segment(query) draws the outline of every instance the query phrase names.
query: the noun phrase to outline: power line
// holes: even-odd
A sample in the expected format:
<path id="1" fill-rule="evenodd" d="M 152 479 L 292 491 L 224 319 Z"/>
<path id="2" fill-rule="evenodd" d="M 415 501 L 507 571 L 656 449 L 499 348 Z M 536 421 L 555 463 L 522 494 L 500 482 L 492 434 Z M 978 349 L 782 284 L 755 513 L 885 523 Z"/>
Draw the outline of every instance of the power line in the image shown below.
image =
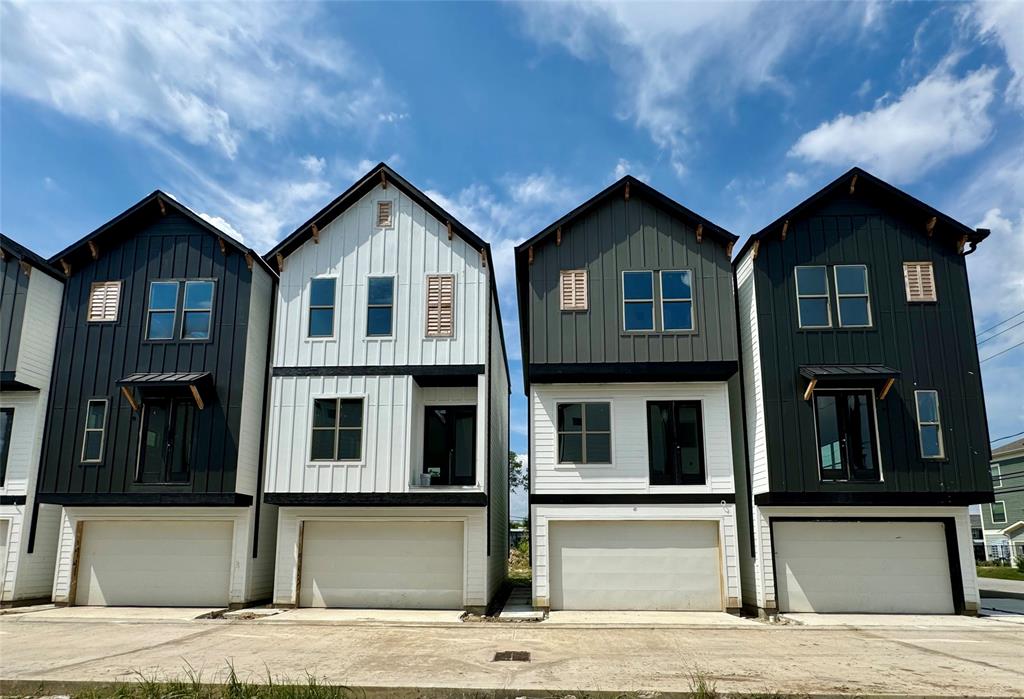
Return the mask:
<path id="1" fill-rule="evenodd" d="M 1015 437 L 1019 436 L 1024 435 L 1024 431 L 1022 431 L 1017 433 L 992 440 L 990 443 L 991 444 Z"/>
<path id="2" fill-rule="evenodd" d="M 993 334 L 986 338 L 977 342 L 979 346 L 1011 330 L 1024 324 L 1024 319 L 998 332 Z"/>
<path id="3" fill-rule="evenodd" d="M 1014 319 L 1024 314 L 1024 309 L 1022 311 L 1010 317 L 1005 319 L 986 329 L 977 333 L 979 335 L 984 334 L 1004 324 L 1009 321 Z"/>
<path id="4" fill-rule="evenodd" d="M 983 363 L 1008 352 L 1019 347 L 1024 346 L 1024 340 L 1014 345 L 983 359 L 978 363 Z"/>

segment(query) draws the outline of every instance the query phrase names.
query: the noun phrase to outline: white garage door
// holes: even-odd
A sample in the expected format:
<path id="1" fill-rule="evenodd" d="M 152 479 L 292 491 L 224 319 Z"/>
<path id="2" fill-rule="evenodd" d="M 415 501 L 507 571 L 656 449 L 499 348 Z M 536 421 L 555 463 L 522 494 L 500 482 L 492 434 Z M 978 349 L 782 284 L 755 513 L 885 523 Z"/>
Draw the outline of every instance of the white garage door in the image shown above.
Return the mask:
<path id="1" fill-rule="evenodd" d="M 227 606 L 229 600 L 233 523 L 227 521 L 88 521 L 84 523 L 80 550 L 75 604 L 81 605 L 134 606 L 177 606 L 186 607 Z"/>
<path id="2" fill-rule="evenodd" d="M 601 610 L 721 610 L 723 606 L 721 588 L 721 559 L 718 546 L 718 524 L 713 522 L 647 521 L 574 521 L 549 523 L 550 555 L 550 603 L 552 609 Z"/>
<path id="3" fill-rule="evenodd" d="M 306 521 L 303 526 L 303 540 L 299 605 L 310 607 L 459 609 L 464 606 L 463 581 L 464 577 L 463 522 L 430 522 L 370 521 L 334 522 Z"/>
<path id="4" fill-rule="evenodd" d="M 803 612 L 947 613 L 954 612 L 944 524 L 936 522 L 820 522 L 787 521 L 773 523 L 779 611 Z"/>

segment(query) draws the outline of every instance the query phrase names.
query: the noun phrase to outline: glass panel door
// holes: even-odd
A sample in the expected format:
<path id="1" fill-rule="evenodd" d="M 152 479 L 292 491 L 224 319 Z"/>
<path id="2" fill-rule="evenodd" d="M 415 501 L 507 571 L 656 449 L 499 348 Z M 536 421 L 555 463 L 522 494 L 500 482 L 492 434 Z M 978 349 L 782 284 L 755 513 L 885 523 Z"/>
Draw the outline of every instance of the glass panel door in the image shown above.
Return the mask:
<path id="1" fill-rule="evenodd" d="M 475 485 L 475 476 L 476 406 L 435 406 L 425 408 L 423 466 L 423 473 L 430 476 L 430 485 Z"/>

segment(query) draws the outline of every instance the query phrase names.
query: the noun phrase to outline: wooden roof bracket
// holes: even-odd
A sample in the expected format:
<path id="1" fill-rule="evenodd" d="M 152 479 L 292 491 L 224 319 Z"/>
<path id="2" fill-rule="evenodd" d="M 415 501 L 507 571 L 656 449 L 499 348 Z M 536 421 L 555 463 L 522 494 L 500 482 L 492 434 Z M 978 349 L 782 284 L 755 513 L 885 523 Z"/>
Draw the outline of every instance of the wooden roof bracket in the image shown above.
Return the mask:
<path id="1" fill-rule="evenodd" d="M 249 271 L 251 271 L 253 267 L 253 259 L 251 253 L 245 253 L 245 259 L 246 265 Z"/>
<path id="2" fill-rule="evenodd" d="M 380 173 L 381 184 L 382 188 L 386 190 L 387 188 L 387 178 L 385 173 L 384 170 L 381 170 Z"/>
<path id="3" fill-rule="evenodd" d="M 449 221 L 446 222 L 447 228 L 447 237 L 448 241 L 452 241 L 453 237 L 452 223 Z"/>
<path id="4" fill-rule="evenodd" d="M 320 241 L 319 238 L 319 230 L 316 224 L 312 222 L 311 227 L 312 236 L 314 243 L 318 245 Z"/>
<path id="5" fill-rule="evenodd" d="M 189 387 L 193 397 L 199 410 L 203 410 L 205 406 L 203 401 L 198 390 L 194 384 L 191 384 Z"/>
<path id="6" fill-rule="evenodd" d="M 752 259 L 756 260 L 758 256 L 760 244 L 760 238 L 754 241 L 752 249 Z"/>
<path id="7" fill-rule="evenodd" d="M 19 260 L 19 265 L 22 271 L 26 277 L 31 277 L 31 271 L 32 267 L 30 263 L 24 260 Z"/>
<path id="8" fill-rule="evenodd" d="M 696 230 L 696 239 L 698 243 L 702 243 L 703 235 L 703 223 L 698 223 Z"/>
<path id="9" fill-rule="evenodd" d="M 222 238 L 218 238 L 218 243 L 221 254 L 225 256 L 227 255 L 227 249 L 225 240 Z"/>
<path id="10" fill-rule="evenodd" d="M 65 259 L 61 258 L 59 262 L 64 273 L 65 277 L 70 277 L 71 271 L 71 267 L 69 263 Z"/>
<path id="11" fill-rule="evenodd" d="M 964 254 L 965 247 L 968 239 L 966 235 L 964 235 L 958 240 L 957 247 L 958 254 Z"/>
<path id="12" fill-rule="evenodd" d="M 278 268 L 279 273 L 283 273 L 284 259 L 282 253 L 276 253 L 276 260 Z"/>
<path id="13" fill-rule="evenodd" d="M 730 241 L 727 245 L 726 249 L 727 257 L 731 259 L 733 251 L 734 245 L 734 241 Z"/>
<path id="14" fill-rule="evenodd" d="M 487 257 L 485 249 L 481 248 L 480 251 L 481 262 L 483 268 L 487 268 Z"/>
<path id="15" fill-rule="evenodd" d="M 6 260 L 7 255 L 6 254 L 2 248 L 0 248 L 0 261 Z"/>
<path id="16" fill-rule="evenodd" d="M 859 175 L 855 173 L 852 178 L 849 187 L 849 194 L 854 194 L 857 181 Z"/>
<path id="17" fill-rule="evenodd" d="M 137 412 L 139 409 L 139 405 L 135 399 L 131 389 L 127 386 L 121 386 L 121 392 L 124 397 L 130 406 L 133 412 Z"/>
<path id="18" fill-rule="evenodd" d="M 628 201 L 630 196 L 630 184 L 628 180 L 625 184 L 624 197 L 625 201 Z"/>
<path id="19" fill-rule="evenodd" d="M 559 226 L 556 231 L 556 246 L 560 246 L 562 242 L 562 230 L 561 226 Z"/>
<path id="20" fill-rule="evenodd" d="M 98 247 L 94 241 L 91 240 L 87 242 L 93 260 L 97 260 L 99 256 L 99 252 Z"/>
<path id="21" fill-rule="evenodd" d="M 528 262 L 531 266 L 532 265 L 534 261 L 534 250 L 532 244 L 528 249 Z"/>
<path id="22" fill-rule="evenodd" d="M 809 401 L 812 395 L 817 383 L 817 378 L 811 379 L 803 395 L 803 399 L 806 401 Z"/>
<path id="23" fill-rule="evenodd" d="M 933 234 L 937 221 L 937 217 L 933 216 L 927 222 L 925 227 L 928 237 L 931 238 Z"/>
<path id="24" fill-rule="evenodd" d="M 785 220 L 782 228 L 781 233 L 780 240 L 785 241 L 786 240 L 789 224 L 789 219 Z"/>
<path id="25" fill-rule="evenodd" d="M 890 377 L 886 382 L 879 396 L 878 400 L 884 400 L 890 391 L 893 386 L 895 382 L 895 377 Z"/>
<path id="26" fill-rule="evenodd" d="M 160 209 L 161 215 L 166 215 L 166 207 L 164 202 L 162 198 L 158 196 L 157 199 L 158 204 Z"/>

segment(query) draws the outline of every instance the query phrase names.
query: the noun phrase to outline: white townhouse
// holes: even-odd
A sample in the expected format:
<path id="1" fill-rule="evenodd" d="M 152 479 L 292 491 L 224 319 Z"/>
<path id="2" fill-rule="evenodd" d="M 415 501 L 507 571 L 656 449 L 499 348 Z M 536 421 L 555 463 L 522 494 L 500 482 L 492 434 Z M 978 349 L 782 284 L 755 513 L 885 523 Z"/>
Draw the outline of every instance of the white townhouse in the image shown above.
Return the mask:
<path id="1" fill-rule="evenodd" d="M 63 288 L 60 274 L 39 256 L 5 236 L 0 236 L 0 521 L 0 607 L 49 599 L 53 580 L 60 507 L 55 505 L 37 505 L 35 494 Z M 28 534 L 34 522 L 39 542 L 32 548 Z"/>
<path id="2" fill-rule="evenodd" d="M 280 507 L 273 603 L 283 606 L 376 608 L 485 609 L 506 577 L 507 545 L 509 379 L 490 246 L 382 162 L 299 228 L 264 257 L 281 276 L 276 299 L 266 459 L 265 502 Z"/>
<path id="3" fill-rule="evenodd" d="M 601 610 L 740 610 L 739 523 L 746 514 L 742 493 L 744 453 L 734 298 L 729 255 L 736 237 L 629 175 L 515 248 L 523 360 L 529 404 L 530 492 L 534 605 L 539 608 Z"/>

